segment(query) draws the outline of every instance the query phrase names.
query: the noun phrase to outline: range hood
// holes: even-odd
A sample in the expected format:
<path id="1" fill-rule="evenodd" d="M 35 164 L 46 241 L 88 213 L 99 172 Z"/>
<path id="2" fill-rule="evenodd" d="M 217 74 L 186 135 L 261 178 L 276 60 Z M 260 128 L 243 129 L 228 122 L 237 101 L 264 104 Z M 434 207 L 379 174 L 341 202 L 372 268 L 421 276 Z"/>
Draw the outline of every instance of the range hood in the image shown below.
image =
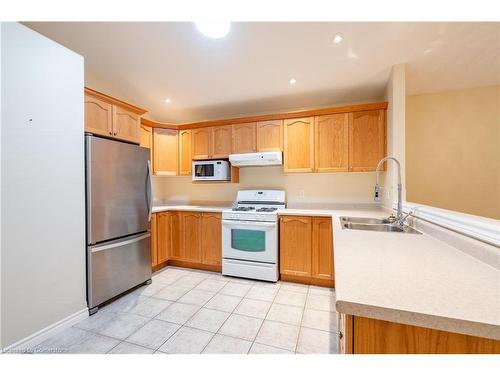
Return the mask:
<path id="1" fill-rule="evenodd" d="M 263 152 L 255 153 L 233 154 L 229 154 L 229 160 L 232 165 L 236 167 L 257 166 L 263 166 L 282 165 L 282 154 L 279 150 L 275 152 Z"/>

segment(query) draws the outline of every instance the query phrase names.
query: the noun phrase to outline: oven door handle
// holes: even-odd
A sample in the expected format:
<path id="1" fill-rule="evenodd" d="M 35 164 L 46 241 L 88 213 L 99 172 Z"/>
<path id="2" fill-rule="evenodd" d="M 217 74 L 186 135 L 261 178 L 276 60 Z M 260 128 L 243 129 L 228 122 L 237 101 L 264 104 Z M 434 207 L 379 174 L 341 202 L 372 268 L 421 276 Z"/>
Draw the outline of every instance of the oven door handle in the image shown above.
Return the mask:
<path id="1" fill-rule="evenodd" d="M 266 222 L 246 221 L 225 220 L 222 220 L 222 223 L 227 226 L 233 226 L 250 225 L 258 227 L 267 227 L 269 228 L 278 226 L 276 222 Z"/>

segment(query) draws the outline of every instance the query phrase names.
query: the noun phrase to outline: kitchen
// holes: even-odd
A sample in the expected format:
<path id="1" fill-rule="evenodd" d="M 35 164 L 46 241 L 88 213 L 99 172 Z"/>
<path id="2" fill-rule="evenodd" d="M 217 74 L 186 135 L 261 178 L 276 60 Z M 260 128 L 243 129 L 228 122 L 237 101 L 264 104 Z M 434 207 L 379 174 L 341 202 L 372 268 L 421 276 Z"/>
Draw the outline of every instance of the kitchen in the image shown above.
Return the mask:
<path id="1" fill-rule="evenodd" d="M 498 42 L 498 23 L 380 23 L 316 23 L 230 23 L 224 37 L 213 38 L 203 35 L 203 27 L 192 23 L 2 22 L 2 290 L 2 348 L 6 353 L 247 354 L 500 354 L 500 270 L 499 266 L 498 131 L 499 81 L 491 62 L 498 61 L 499 52 L 482 48 L 489 42 Z M 347 54 L 345 58 L 312 64 L 286 44 L 272 54 L 276 41 L 265 39 L 270 30 L 282 36 L 300 35 L 310 54 Z M 142 54 L 151 53 L 158 41 L 169 46 L 181 37 L 183 47 L 171 54 L 168 64 L 159 50 L 153 62 L 125 57 L 128 51 L 143 46 Z M 280 64 L 295 57 L 294 72 L 267 71 L 260 63 L 251 68 L 243 62 L 251 55 L 268 54 Z M 340 88 L 327 95 L 313 75 L 307 79 L 303 72 L 314 69 L 319 77 L 329 77 L 332 63 L 339 71 L 332 73 Z M 375 34 L 393 51 L 375 62 L 372 46 L 361 40 Z M 197 81 L 218 82 L 214 72 L 221 66 L 232 70 L 219 93 Z M 252 89 L 245 74 L 253 70 L 260 83 L 268 82 L 269 95 Z M 42 240 L 29 236 L 19 245 L 23 220 Z M 460 74 L 479 50 L 482 57 L 466 77 Z M 178 66 L 177 77 L 155 80 L 168 67 Z M 478 44 L 461 50 L 463 35 L 474 35 Z M 405 50 L 403 38 L 386 38 L 399 32 L 415 42 Z M 195 67 L 192 53 L 206 61 L 206 65 Z M 427 55 L 451 69 L 437 69 Z M 34 279 L 19 276 L 20 264 Z M 65 228 L 61 239 L 54 235 L 54 228 Z M 442 38 L 426 53 L 430 39 Z M 109 49 L 103 52 L 98 43 L 104 40 Z M 474 133 L 466 126 L 475 120 Z"/>

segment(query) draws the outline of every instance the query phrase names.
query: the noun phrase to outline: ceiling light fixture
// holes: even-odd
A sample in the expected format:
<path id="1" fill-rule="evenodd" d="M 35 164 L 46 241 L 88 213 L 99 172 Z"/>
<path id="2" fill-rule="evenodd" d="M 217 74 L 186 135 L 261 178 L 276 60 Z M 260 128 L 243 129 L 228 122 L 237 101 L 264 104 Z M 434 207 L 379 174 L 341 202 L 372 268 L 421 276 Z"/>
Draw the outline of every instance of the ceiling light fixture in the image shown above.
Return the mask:
<path id="1" fill-rule="evenodd" d="M 164 101 L 168 104 L 172 103 L 171 102 L 171 99 L 170 98 L 166 98 Z"/>
<path id="2" fill-rule="evenodd" d="M 342 43 L 342 42 L 344 38 L 342 34 L 340 33 L 336 33 L 333 38 L 333 43 L 338 44 Z"/>
<path id="3" fill-rule="evenodd" d="M 230 30 L 231 26 L 231 22 L 221 21 L 202 21 L 200 22 L 195 22 L 196 26 L 201 33 L 210 38 L 218 39 L 226 36 Z"/>
<path id="4" fill-rule="evenodd" d="M 295 78 L 291 78 L 289 81 L 290 85 L 295 85 L 297 81 L 296 80 Z"/>

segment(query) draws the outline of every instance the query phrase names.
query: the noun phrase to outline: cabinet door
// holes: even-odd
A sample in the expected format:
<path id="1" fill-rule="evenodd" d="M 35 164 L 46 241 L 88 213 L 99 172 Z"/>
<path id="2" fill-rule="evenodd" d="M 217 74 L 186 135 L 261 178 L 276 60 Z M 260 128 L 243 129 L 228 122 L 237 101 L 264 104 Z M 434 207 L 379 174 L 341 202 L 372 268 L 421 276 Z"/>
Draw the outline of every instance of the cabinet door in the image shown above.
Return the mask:
<path id="1" fill-rule="evenodd" d="M 213 147 L 211 151 L 211 158 L 228 158 L 228 156 L 231 152 L 232 148 L 232 125 L 227 126 L 217 126 L 212 128 L 213 134 L 213 141 L 212 143 Z"/>
<path id="2" fill-rule="evenodd" d="M 146 126 L 141 125 L 140 128 L 140 146 L 145 147 L 150 149 L 150 156 L 151 166 L 153 163 L 153 128 Z"/>
<path id="3" fill-rule="evenodd" d="M 314 278 L 333 281 L 334 279 L 333 240 L 332 225 L 332 219 L 329 217 L 313 217 L 312 226 L 312 277 Z"/>
<path id="4" fill-rule="evenodd" d="M 257 150 L 260 152 L 279 151 L 283 151 L 283 120 L 273 120 L 271 121 L 257 122 L 256 128 L 257 146 Z"/>
<path id="5" fill-rule="evenodd" d="M 222 232 L 221 223 L 221 213 L 202 213 L 202 228 L 201 232 L 202 242 L 202 263 L 206 265 L 210 265 L 221 266 L 221 252 L 222 254 L 221 241 Z"/>
<path id="6" fill-rule="evenodd" d="M 312 172 L 314 168 L 314 131 L 313 120 L 312 116 L 307 118 L 287 119 L 284 123 L 284 172 Z"/>
<path id="7" fill-rule="evenodd" d="M 346 113 L 344 114 L 339 114 L 320 116 L 315 117 L 314 129 L 315 133 L 314 137 L 315 141 L 315 172 L 329 172 L 348 171 L 348 119 L 349 115 Z"/>
<path id="8" fill-rule="evenodd" d="M 241 153 L 247 153 L 256 152 L 256 123 L 246 123 L 244 124 L 240 124 L 232 125 L 233 147 L 232 152 L 236 154 Z"/>
<path id="9" fill-rule="evenodd" d="M 175 260 L 182 260 L 182 244 L 181 221 L 181 212 L 174 211 L 169 213 L 170 217 L 170 251 L 169 258 Z"/>
<path id="10" fill-rule="evenodd" d="M 375 170 L 376 166 L 380 159 L 385 156 L 386 139 L 385 132 L 385 110 L 376 110 L 374 111 L 366 111 L 350 113 L 349 116 L 349 171 L 371 171 Z"/>
<path id="11" fill-rule="evenodd" d="M 191 153 L 191 130 L 180 130 L 179 133 L 179 175 L 183 176 L 187 175 L 191 175 L 192 158 Z"/>
<path id="12" fill-rule="evenodd" d="M 167 261 L 169 259 L 171 244 L 171 214 L 168 212 L 162 212 L 157 214 L 156 213 L 157 241 L 157 260 L 156 264 L 160 264 Z M 151 224 L 153 226 L 153 220 Z"/>
<path id="13" fill-rule="evenodd" d="M 112 105 L 101 100 L 85 94 L 85 131 L 95 134 L 107 136 L 113 136 L 112 120 L 113 116 L 112 111 Z"/>
<path id="14" fill-rule="evenodd" d="M 181 260 L 197 263 L 201 263 L 201 213 L 195 212 L 181 212 L 180 216 L 181 220 L 181 227 L 180 225 L 181 233 Z"/>
<path id="15" fill-rule="evenodd" d="M 150 229 L 151 235 L 151 263 L 152 267 L 156 266 L 158 263 L 158 240 L 157 219 L 157 214 L 156 213 L 151 215 Z"/>
<path id="16" fill-rule="evenodd" d="M 280 219 L 280 274 L 307 277 L 311 277 L 311 262 L 312 256 L 311 251 L 312 221 L 312 217 L 294 216 L 282 216 Z"/>
<path id="17" fill-rule="evenodd" d="M 152 149 L 152 138 L 153 128 L 147 126 L 141 125 L 140 128 L 140 146 Z"/>
<path id="18" fill-rule="evenodd" d="M 154 174 L 159 175 L 172 175 L 174 176 L 178 174 L 178 134 L 177 130 L 163 129 L 155 129 L 153 138 L 154 144 L 153 150 L 154 156 L 154 161 L 153 165 L 154 169 Z"/>
<path id="19" fill-rule="evenodd" d="M 191 130 L 192 144 L 191 153 L 192 151 L 192 158 L 196 160 L 205 159 L 211 159 L 212 128 L 200 128 Z"/>
<path id="20" fill-rule="evenodd" d="M 118 106 L 113 105 L 113 135 L 117 138 L 131 142 L 139 144 L 140 142 L 140 118 L 137 114 L 130 111 L 124 109 Z"/>

